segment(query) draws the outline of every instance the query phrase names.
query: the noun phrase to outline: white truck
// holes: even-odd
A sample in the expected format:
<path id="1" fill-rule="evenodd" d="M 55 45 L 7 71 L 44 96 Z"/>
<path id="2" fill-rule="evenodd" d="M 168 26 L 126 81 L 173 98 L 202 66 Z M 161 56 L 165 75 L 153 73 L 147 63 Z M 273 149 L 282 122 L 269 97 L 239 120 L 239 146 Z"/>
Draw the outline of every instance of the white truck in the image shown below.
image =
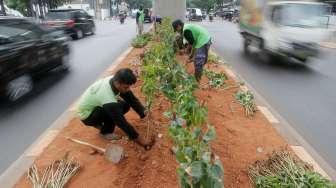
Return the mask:
<path id="1" fill-rule="evenodd" d="M 329 18 L 326 13 L 327 8 L 326 4 L 303 0 L 305 1 L 279 1 L 257 0 L 242 0 L 240 16 L 240 32 L 244 40 L 244 53 L 250 53 L 250 46 L 256 47 L 262 51 L 263 57 L 271 57 L 268 55 L 276 55 L 305 62 L 310 57 L 317 56 L 319 51 L 319 43 L 327 40 L 330 35 L 328 28 L 328 24 Z"/>

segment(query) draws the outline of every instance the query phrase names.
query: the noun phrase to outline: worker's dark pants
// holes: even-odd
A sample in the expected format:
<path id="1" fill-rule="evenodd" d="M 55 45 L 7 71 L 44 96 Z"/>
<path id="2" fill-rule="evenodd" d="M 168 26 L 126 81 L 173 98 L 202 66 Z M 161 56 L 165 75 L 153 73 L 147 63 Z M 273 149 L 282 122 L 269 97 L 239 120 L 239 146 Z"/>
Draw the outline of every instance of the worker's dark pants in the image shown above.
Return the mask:
<path id="1" fill-rule="evenodd" d="M 90 115 L 89 117 L 82 121 L 85 125 L 92 126 L 100 130 L 100 133 L 103 134 L 113 133 L 115 128 L 115 126 L 117 126 L 121 129 L 128 135 L 130 139 L 135 139 L 138 137 L 138 133 L 136 131 L 127 121 L 124 116 L 130 109 L 130 105 L 124 101 L 121 100 L 116 103 L 109 103 L 102 106 L 104 107 L 96 107 Z"/>
<path id="2" fill-rule="evenodd" d="M 194 70 L 195 68 L 194 74 L 197 81 L 199 81 L 201 78 L 203 70 L 203 66 L 207 63 L 208 59 L 208 55 L 211 44 L 211 41 L 208 42 L 208 43 L 197 49 L 195 49 L 194 64 Z"/>

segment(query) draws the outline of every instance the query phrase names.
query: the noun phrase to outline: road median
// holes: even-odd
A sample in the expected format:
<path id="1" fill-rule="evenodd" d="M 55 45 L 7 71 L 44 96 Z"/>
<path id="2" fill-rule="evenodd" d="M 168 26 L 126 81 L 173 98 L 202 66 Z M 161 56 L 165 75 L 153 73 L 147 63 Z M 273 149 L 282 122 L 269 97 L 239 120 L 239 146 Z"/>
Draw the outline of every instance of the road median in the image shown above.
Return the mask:
<path id="1" fill-rule="evenodd" d="M 121 130 L 117 129 L 116 133 L 123 135 L 123 139 L 110 143 L 99 136 L 96 129 L 83 125 L 75 115 L 76 103 L 69 108 L 54 127 L 46 132 L 33 148 L 26 153 L 25 159 L 30 158 L 30 163 L 20 173 L 22 177 L 14 182 L 17 184 L 13 187 L 23 188 L 32 186 L 24 173 L 31 164 L 35 163 L 39 169 L 43 169 L 53 161 L 60 159 L 66 154 L 70 155 L 80 163 L 81 169 L 69 183 L 67 187 L 178 187 L 181 182 L 181 173 L 177 174 L 176 170 L 186 172 L 185 176 L 194 178 L 203 175 L 194 171 L 195 166 L 183 168 L 180 161 L 189 162 L 187 155 L 195 156 L 186 151 L 175 155 L 172 150 L 176 144 L 176 140 L 172 140 L 172 130 L 171 119 L 167 117 L 167 111 L 177 104 L 173 104 L 164 93 L 156 93 L 151 113 L 151 125 L 150 130 L 157 135 L 157 140 L 151 151 L 145 151 L 127 138 Z M 249 100 L 248 106 L 242 103 L 253 89 L 227 66 L 222 64 L 218 59 L 205 64 L 205 74 L 193 94 L 201 106 L 207 109 L 207 122 L 202 129 L 192 128 L 185 128 L 190 131 L 202 130 L 213 126 L 216 131 L 216 138 L 207 131 L 202 137 L 206 140 L 214 139 L 210 145 L 209 151 L 211 155 L 208 162 L 214 156 L 223 163 L 224 173 L 219 182 L 223 182 L 226 187 L 253 187 L 249 174 L 249 168 L 258 161 L 266 160 L 275 151 L 286 150 L 297 154 L 301 159 L 310 163 L 313 162 L 312 157 L 305 157 L 309 160 L 299 156 L 309 156 L 302 148 L 294 147 L 279 134 L 273 124 L 280 124 L 281 120 L 268 109 L 267 105 Z M 142 48 L 128 50 L 111 67 L 106 70 L 102 76 L 110 75 L 120 68 L 129 67 L 138 75 L 139 81 L 135 84 L 133 91 L 143 103 L 148 99 L 142 92 L 144 83 L 143 57 L 152 58 L 147 55 L 153 52 L 169 54 L 155 39 L 160 40 L 154 36 L 154 41 Z M 90 148 L 70 142 L 67 137 L 83 140 L 98 146 L 105 148 L 110 144 L 116 144 L 124 148 L 125 158 L 118 164 L 109 163 L 102 155 L 94 154 Z M 129 121 L 142 135 L 148 131 L 148 124 L 139 119 L 133 111 L 125 115 Z M 179 64 L 184 76 L 192 74 L 193 65 L 189 63 L 187 55 L 176 55 L 176 59 Z M 326 175 L 317 164 L 314 170 L 319 170 L 322 175 Z M 163 57 L 153 58 L 162 62 Z M 162 71 L 168 75 L 171 71 Z M 193 78 L 188 76 L 185 80 Z M 176 87 L 176 91 L 182 88 Z M 205 160 L 203 156 L 199 160 Z"/>

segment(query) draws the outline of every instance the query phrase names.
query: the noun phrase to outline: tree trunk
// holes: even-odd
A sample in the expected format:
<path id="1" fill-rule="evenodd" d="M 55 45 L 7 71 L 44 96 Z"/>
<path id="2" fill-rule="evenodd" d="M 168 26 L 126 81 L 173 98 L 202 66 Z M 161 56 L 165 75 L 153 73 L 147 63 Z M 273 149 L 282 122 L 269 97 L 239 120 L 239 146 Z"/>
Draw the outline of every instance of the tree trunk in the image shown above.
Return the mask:
<path id="1" fill-rule="evenodd" d="M 43 5 L 44 9 L 42 10 L 44 10 L 44 14 L 48 13 L 47 12 L 47 8 L 48 6 L 46 1 L 44 1 Z"/>
<path id="2" fill-rule="evenodd" d="M 42 2 L 41 1 L 41 0 L 38 1 L 39 13 L 39 17 L 42 18 L 44 17 L 43 6 Z"/>
<path id="3" fill-rule="evenodd" d="M 1 9 L 0 13 L 3 13 L 1 14 L 6 15 L 6 12 L 4 4 L 4 0 L 0 0 L 0 7 Z"/>
<path id="4" fill-rule="evenodd" d="M 30 17 L 34 17 L 35 16 L 33 6 L 34 3 L 33 0 L 28 0 L 27 5 L 27 16 Z"/>

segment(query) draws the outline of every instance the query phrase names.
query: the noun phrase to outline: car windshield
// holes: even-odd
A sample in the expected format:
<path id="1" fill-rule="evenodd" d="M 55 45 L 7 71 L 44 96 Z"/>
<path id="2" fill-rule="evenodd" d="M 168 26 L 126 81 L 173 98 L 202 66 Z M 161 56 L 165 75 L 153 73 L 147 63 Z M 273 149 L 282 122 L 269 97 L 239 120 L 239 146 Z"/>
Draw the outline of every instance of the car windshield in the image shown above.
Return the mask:
<path id="1" fill-rule="evenodd" d="M 277 6 L 274 11 L 273 14 L 273 20 L 278 23 L 285 26 L 298 27 L 326 27 L 328 23 L 328 18 L 325 13 L 326 13 L 326 8 L 327 7 L 322 4 L 288 4 L 286 5 Z"/>
<path id="2" fill-rule="evenodd" d="M 57 11 L 53 12 L 54 11 L 47 13 L 46 16 L 47 19 L 60 19 L 60 20 L 64 19 L 68 19 L 72 18 L 72 13 L 74 12 L 66 11 Z"/>
<path id="3" fill-rule="evenodd" d="M 0 45 L 8 44 L 10 43 L 23 41 L 35 39 L 37 38 L 37 33 L 32 30 L 32 26 L 29 24 L 25 24 L 16 24 L 0 25 Z"/>

